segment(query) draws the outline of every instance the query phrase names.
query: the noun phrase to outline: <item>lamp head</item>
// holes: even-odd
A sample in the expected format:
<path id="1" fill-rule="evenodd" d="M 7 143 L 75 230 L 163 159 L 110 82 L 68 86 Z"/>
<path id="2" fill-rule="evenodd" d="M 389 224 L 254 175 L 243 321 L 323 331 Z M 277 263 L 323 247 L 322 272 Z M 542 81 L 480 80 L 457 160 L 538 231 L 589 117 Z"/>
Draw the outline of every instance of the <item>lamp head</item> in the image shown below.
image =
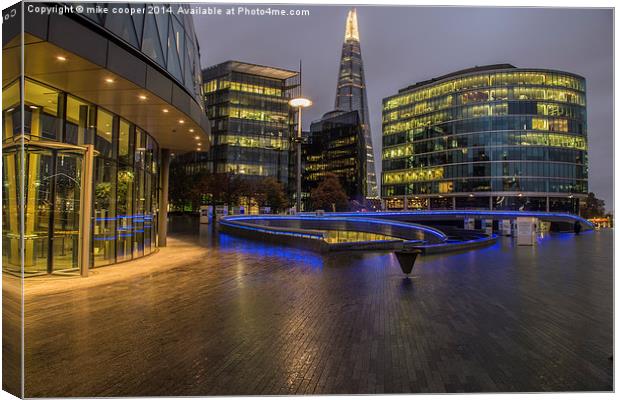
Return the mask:
<path id="1" fill-rule="evenodd" d="M 288 104 L 292 107 L 299 108 L 304 108 L 309 107 L 312 105 L 312 101 L 306 98 L 299 97 L 301 98 L 298 98 L 291 99 Z"/>

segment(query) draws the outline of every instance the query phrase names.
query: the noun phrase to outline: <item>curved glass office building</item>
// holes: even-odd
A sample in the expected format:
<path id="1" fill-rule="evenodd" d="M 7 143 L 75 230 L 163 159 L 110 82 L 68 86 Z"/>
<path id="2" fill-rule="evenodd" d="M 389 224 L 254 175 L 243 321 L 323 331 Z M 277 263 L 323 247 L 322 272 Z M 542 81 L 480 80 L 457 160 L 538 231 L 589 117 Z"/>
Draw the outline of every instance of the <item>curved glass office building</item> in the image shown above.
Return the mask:
<path id="1" fill-rule="evenodd" d="M 148 8 L 163 5 L 107 3 L 83 3 L 83 13 L 59 12 L 43 15 L 26 10 L 35 3 L 19 3 L 15 7 L 24 7 L 25 23 L 22 30 L 17 17 L 3 24 L 3 264 L 4 270 L 32 275 L 56 273 L 87 273 L 90 268 L 143 257 L 165 244 L 169 153 L 208 148 L 208 124 L 202 100 L 202 85 L 198 46 L 191 17 L 173 13 L 147 13 Z M 88 7 L 108 8 L 108 13 L 87 12 Z M 20 52 L 23 48 L 24 64 L 20 64 Z M 129 7 L 136 9 L 131 17 Z"/>
<path id="2" fill-rule="evenodd" d="M 534 210 L 579 213 L 579 199 L 587 195 L 587 131 L 585 79 L 577 75 L 561 71 L 519 68 L 506 64 L 499 64 L 473 68 L 446 75 L 410 86 L 383 100 L 382 196 L 388 208 Z"/>

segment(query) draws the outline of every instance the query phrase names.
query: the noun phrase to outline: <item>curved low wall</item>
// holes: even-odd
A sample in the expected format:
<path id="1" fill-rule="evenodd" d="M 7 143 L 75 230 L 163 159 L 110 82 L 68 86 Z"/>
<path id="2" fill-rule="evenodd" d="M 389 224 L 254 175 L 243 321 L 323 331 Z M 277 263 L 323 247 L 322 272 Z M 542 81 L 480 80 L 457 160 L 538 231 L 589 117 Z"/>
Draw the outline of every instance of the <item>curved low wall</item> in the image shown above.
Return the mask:
<path id="1" fill-rule="evenodd" d="M 327 216 L 294 216 L 254 215 L 228 216 L 221 219 L 219 225 L 222 231 L 246 238 L 291 246 L 307 248 L 317 251 L 372 250 L 393 250 L 405 248 L 417 248 L 426 253 L 434 253 L 470 249 L 494 243 L 497 238 L 479 232 L 467 231 L 462 240 L 449 239 L 445 233 L 435 228 L 413 223 L 371 218 L 358 214 L 353 217 L 333 215 Z M 327 240 L 329 231 L 339 231 L 362 232 L 386 236 L 385 240 L 358 241 L 331 243 Z"/>
<path id="2" fill-rule="evenodd" d="M 395 221 L 358 216 L 354 218 L 336 215 L 326 217 L 318 216 L 287 216 L 265 215 L 256 215 L 254 216 L 230 216 L 222 219 L 227 222 L 233 221 L 255 226 L 260 229 L 277 228 L 294 231 L 297 235 L 301 231 L 320 231 L 331 230 L 364 232 L 384 235 L 407 240 L 420 240 L 430 243 L 442 243 L 448 239 L 447 235 L 438 229 L 414 223 Z"/>

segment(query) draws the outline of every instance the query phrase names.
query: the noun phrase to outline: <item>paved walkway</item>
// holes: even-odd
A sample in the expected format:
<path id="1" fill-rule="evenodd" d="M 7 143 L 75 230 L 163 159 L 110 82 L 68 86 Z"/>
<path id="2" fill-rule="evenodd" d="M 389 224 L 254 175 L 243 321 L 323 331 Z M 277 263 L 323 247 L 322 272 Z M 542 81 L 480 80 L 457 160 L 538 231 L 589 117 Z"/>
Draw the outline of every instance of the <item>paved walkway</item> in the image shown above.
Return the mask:
<path id="1" fill-rule="evenodd" d="M 99 269 L 88 279 L 27 280 L 26 287 L 26 396 L 92 396 L 359 393 L 612 390 L 612 271 L 612 231 L 599 231 L 575 236 L 562 234 L 545 239 L 536 247 L 514 247 L 509 238 L 479 251 L 421 258 L 415 268 L 413 280 L 405 281 L 393 254 L 382 253 L 315 254 L 307 251 L 266 245 L 225 236 L 218 241 L 203 233 L 199 243 L 186 236 L 177 236 L 157 255 L 123 265 Z"/>

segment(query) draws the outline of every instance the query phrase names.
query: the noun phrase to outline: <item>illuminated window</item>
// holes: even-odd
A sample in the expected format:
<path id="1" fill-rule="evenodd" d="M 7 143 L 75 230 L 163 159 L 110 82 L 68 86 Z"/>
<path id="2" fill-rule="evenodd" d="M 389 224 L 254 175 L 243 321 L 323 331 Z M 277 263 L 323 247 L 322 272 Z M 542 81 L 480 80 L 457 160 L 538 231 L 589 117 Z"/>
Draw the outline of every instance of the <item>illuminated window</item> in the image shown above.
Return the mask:
<path id="1" fill-rule="evenodd" d="M 383 183 L 388 184 L 392 184 L 407 183 L 421 181 L 429 181 L 442 179 L 444 172 L 443 167 L 436 167 L 432 168 L 420 168 L 403 171 L 385 172 L 383 175 Z"/>
<path id="2" fill-rule="evenodd" d="M 20 88 L 19 81 L 17 81 L 2 89 L 3 121 L 4 126 L 3 133 L 3 140 L 13 137 L 14 134 L 19 134 L 21 125 L 20 110 Z"/>
<path id="3" fill-rule="evenodd" d="M 59 134 L 58 104 L 60 92 L 56 90 L 29 80 L 26 80 L 24 84 L 25 88 L 24 105 L 24 121 L 25 125 L 23 133 L 31 135 L 32 139 L 42 138 L 56 140 L 60 139 Z"/>
<path id="4" fill-rule="evenodd" d="M 206 93 L 210 93 L 217 90 L 217 80 L 212 80 L 204 84 L 204 92 Z"/>
<path id="5" fill-rule="evenodd" d="M 130 152 L 130 148 L 132 148 L 134 143 L 133 130 L 130 130 L 130 124 L 124 120 L 121 119 L 119 123 L 118 148 L 119 157 L 119 161 L 126 164 L 133 164 L 133 152 Z"/>
<path id="6" fill-rule="evenodd" d="M 537 130 L 549 130 L 549 123 L 547 119 L 545 118 L 532 118 L 532 129 Z"/>
<path id="7" fill-rule="evenodd" d="M 101 156 L 109 158 L 114 156 L 113 149 L 114 151 L 113 140 L 114 137 L 113 132 L 113 115 L 101 109 L 98 109 L 97 114 L 97 123 L 95 149 L 99 151 Z"/>
<path id="8" fill-rule="evenodd" d="M 557 132 L 568 132 L 568 121 L 565 119 L 551 119 L 549 122 L 549 130 Z"/>
<path id="9" fill-rule="evenodd" d="M 447 181 L 449 182 L 440 182 L 439 185 L 439 192 L 442 193 L 449 193 L 453 191 L 453 182 L 451 181 Z"/>
<path id="10" fill-rule="evenodd" d="M 229 117 L 244 119 L 282 123 L 286 123 L 288 120 L 288 113 L 268 112 L 264 110 L 248 109 L 246 108 L 230 107 L 228 113 Z"/>
<path id="11" fill-rule="evenodd" d="M 94 122 L 94 113 L 95 107 L 78 99 L 71 96 L 67 96 L 66 117 L 65 141 L 69 143 L 81 145 L 83 144 L 90 143 L 91 128 Z"/>

